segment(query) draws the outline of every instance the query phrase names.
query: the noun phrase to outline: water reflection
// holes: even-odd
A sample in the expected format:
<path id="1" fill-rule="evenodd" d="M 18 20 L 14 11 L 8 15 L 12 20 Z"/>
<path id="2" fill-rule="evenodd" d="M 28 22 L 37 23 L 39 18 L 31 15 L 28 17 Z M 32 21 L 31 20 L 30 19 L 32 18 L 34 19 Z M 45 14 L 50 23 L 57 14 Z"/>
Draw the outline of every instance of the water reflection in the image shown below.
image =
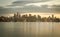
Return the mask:
<path id="1" fill-rule="evenodd" d="M 0 34 L 1 36 L 0 37 L 60 37 L 60 23 L 52 22 L 54 23 L 50 22 L 0 22 Z"/>

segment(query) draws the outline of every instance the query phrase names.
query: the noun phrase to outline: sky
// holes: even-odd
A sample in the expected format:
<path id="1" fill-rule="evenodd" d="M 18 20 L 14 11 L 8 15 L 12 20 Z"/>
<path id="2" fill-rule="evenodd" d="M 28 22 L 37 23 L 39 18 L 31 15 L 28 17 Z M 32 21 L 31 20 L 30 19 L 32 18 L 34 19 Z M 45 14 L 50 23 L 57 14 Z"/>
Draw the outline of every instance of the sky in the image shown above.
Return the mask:
<path id="1" fill-rule="evenodd" d="M 41 12 L 45 13 L 49 12 L 47 13 L 56 13 L 60 14 L 60 0 L 0 0 L 0 14 L 13 13 L 18 12 L 22 13 L 27 12 L 37 12 L 41 13 Z"/>

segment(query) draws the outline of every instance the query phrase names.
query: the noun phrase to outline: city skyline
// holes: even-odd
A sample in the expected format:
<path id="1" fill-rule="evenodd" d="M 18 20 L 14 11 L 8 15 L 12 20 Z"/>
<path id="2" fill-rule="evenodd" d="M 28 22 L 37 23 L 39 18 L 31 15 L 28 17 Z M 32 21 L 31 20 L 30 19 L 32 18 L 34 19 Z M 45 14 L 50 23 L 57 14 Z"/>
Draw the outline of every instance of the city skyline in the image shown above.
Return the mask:
<path id="1" fill-rule="evenodd" d="M 46 17 L 42 17 L 39 15 L 26 14 L 22 15 L 17 12 L 18 13 L 14 13 L 14 15 L 10 17 L 0 16 L 0 22 L 60 22 L 60 18 L 57 18 L 56 15 L 55 17 L 53 13 L 51 16 Z"/>
<path id="2" fill-rule="evenodd" d="M 24 15 L 28 14 L 26 15 L 32 14 L 32 17 L 34 15 L 38 16 L 36 15 L 40 15 L 42 17 L 48 17 L 52 15 L 53 14 L 55 17 L 60 18 L 60 14 L 58 13 L 59 14 L 55 13 L 40 13 L 35 12 L 34 14 L 34 12 L 30 13 L 31 12 L 27 13 L 29 12 L 24 13 L 20 13 L 18 12 L 21 16 Z M 14 13 L 9 13 L 11 14 L 1 14 L 0 16 L 10 17 L 14 16 Z"/>
<path id="3" fill-rule="evenodd" d="M 32 0 L 34 1 L 30 0 L 0 0 L 0 16 L 9 17 L 13 17 L 16 12 L 17 14 L 17 12 L 22 15 L 28 14 L 26 15 L 29 15 L 30 14 L 34 16 L 35 15 L 40 15 L 42 17 L 48 17 L 52 15 L 53 13 L 54 17 L 59 18 L 60 18 L 60 0 Z"/>

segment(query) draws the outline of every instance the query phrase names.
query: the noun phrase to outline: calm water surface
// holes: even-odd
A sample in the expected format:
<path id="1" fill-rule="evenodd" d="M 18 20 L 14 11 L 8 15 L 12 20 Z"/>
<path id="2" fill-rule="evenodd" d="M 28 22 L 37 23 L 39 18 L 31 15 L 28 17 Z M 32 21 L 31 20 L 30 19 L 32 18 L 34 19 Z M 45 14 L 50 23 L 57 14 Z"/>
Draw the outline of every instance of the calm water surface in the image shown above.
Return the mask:
<path id="1" fill-rule="evenodd" d="M 55 23 L 57 22 L 0 22 L 0 37 L 60 37 L 60 22 Z"/>

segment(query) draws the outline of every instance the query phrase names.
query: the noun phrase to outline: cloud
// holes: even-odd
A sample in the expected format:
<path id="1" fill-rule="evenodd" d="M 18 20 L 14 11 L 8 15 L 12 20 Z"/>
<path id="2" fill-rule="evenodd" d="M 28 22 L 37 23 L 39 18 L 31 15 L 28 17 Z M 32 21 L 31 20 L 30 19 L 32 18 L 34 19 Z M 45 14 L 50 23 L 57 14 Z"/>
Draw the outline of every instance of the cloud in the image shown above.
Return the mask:
<path id="1" fill-rule="evenodd" d="M 43 1 L 41 2 L 47 1 L 51 1 L 49 0 L 16 0 L 19 1 Z"/>
<path id="2" fill-rule="evenodd" d="M 49 11 L 48 7 L 47 9 L 48 6 L 47 5 L 43 5 L 42 7 L 35 6 L 33 5 L 29 5 L 31 6 L 26 6 L 22 8 L 20 8 L 22 12 L 23 11 L 34 12 L 40 12 Z"/>
<path id="3" fill-rule="evenodd" d="M 40 1 L 16 1 L 12 3 L 13 4 L 9 6 L 22 6 L 29 3 L 35 3 Z"/>
<path id="4" fill-rule="evenodd" d="M 36 5 L 37 6 L 46 5 L 50 6 L 55 5 L 60 5 L 60 2 L 53 0 L 54 1 L 42 2 L 41 2 L 29 4 L 27 5 Z"/>
<path id="5" fill-rule="evenodd" d="M 8 8 L 0 7 L 0 14 L 4 14 L 9 13 L 14 10 L 12 8 Z"/>
<path id="6" fill-rule="evenodd" d="M 30 12 L 50 12 L 51 11 L 50 7 L 49 9 L 47 5 L 43 5 L 40 7 L 32 5 L 29 6 L 25 6 L 21 8 L 0 8 L 0 13 L 9 13 L 13 12 L 11 13 L 20 12 L 27 12 L 25 11 Z"/>
<path id="7" fill-rule="evenodd" d="M 12 3 L 12 2 L 16 0 L 0 0 L 0 6 L 5 6 Z"/>
<path id="8" fill-rule="evenodd" d="M 52 1 L 50 0 L 18 0 L 11 3 L 13 4 L 7 6 L 23 6 L 27 4 L 33 3 L 37 3 L 41 2 L 39 3 L 43 2 Z"/>
<path id="9" fill-rule="evenodd" d="M 0 7 L 0 13 L 3 13 L 4 14 L 4 13 L 15 13 L 15 12 L 20 12 L 20 13 L 23 13 L 23 12 L 53 12 L 54 13 L 54 11 L 56 11 L 56 13 L 58 12 L 58 13 L 60 12 L 60 5 L 53 5 L 51 8 L 48 8 L 49 6 L 48 5 L 42 5 L 40 8 L 39 6 L 35 6 L 35 5 L 29 5 L 29 6 L 25 6 L 20 8 L 20 7 L 17 7 L 17 8 L 4 8 L 4 7 Z M 59 12 L 58 11 L 59 11 Z"/>
<path id="10" fill-rule="evenodd" d="M 52 8 L 55 12 L 56 11 L 60 12 L 60 5 L 53 5 Z"/>
<path id="11" fill-rule="evenodd" d="M 43 5 L 48 5 L 49 7 L 53 5 L 60 5 L 60 4 L 59 0 L 58 1 L 56 0 L 32 0 L 34 1 L 30 0 L 19 0 L 12 2 L 12 4 L 6 6 L 9 7 L 13 7 L 11 8 L 15 7 L 19 7 L 20 5 L 20 8 L 25 6 L 36 5 L 34 6 L 39 6 L 39 7 Z"/>

